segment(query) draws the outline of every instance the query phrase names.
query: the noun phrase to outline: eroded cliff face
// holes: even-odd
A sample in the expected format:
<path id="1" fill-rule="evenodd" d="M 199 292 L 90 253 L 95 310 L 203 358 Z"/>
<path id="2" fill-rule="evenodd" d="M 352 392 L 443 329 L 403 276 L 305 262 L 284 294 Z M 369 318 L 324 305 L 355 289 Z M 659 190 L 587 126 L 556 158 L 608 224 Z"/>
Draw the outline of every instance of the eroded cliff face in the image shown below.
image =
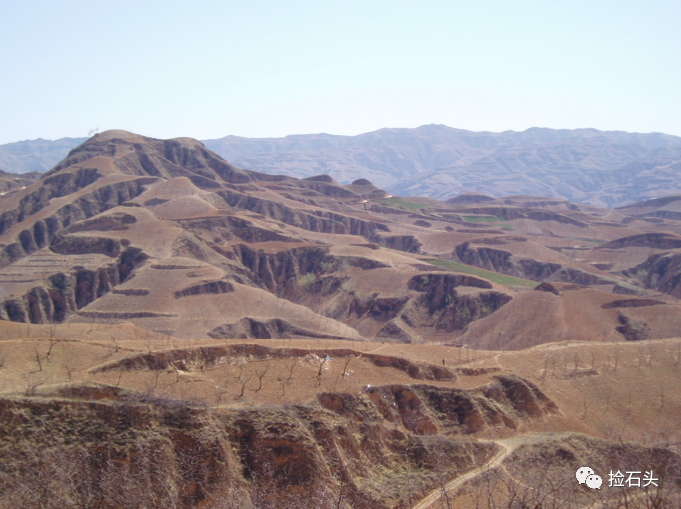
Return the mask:
<path id="1" fill-rule="evenodd" d="M 411 327 L 431 327 L 448 332 L 460 331 L 473 321 L 488 316 L 513 299 L 506 293 L 491 290 L 492 286 L 489 282 L 472 276 L 454 275 L 437 273 L 414 276 L 409 282 L 409 288 L 421 293 L 410 301 L 401 315 L 402 320 Z M 459 295 L 456 288 L 463 286 L 488 290 L 474 293 Z"/>
<path id="2" fill-rule="evenodd" d="M 106 507 L 123 508 L 143 506 L 248 508 L 339 507 L 374 508 L 407 507 L 443 479 L 449 479 L 486 462 L 496 452 L 494 443 L 469 441 L 464 437 L 492 426 L 515 429 L 526 420 L 541 418 L 559 411 L 531 382 L 515 377 L 497 377 L 491 384 L 472 391 L 439 388 L 427 385 L 374 387 L 362 393 L 320 393 L 310 405 L 233 409 L 216 413 L 207 407 L 137 395 L 114 387 L 90 386 L 63 388 L 51 396 L 0 400 L 0 460 L 5 466 L 0 476 L 0 486 L 6 500 L 57 508 L 65 498 L 88 508 L 104 503 Z"/>
<path id="3" fill-rule="evenodd" d="M 257 213 L 283 223 L 310 231 L 324 233 L 358 235 L 370 239 L 376 231 L 389 231 L 388 227 L 383 223 L 372 221 L 366 221 L 361 219 L 332 212 L 319 210 L 312 212 L 308 212 L 292 208 L 282 203 L 233 191 L 226 190 L 215 193 L 221 197 L 232 207 Z"/>
<path id="4" fill-rule="evenodd" d="M 561 268 L 561 265 L 553 263 L 543 263 L 530 259 L 518 259 L 509 252 L 503 250 L 486 247 L 477 247 L 473 246 L 468 242 L 464 242 L 456 247 L 454 253 L 463 263 L 505 274 L 537 281 L 542 281 Z"/>
<path id="5" fill-rule="evenodd" d="M 81 238 L 86 242 L 77 242 L 76 249 L 86 245 L 88 253 L 100 248 L 114 259 L 104 267 L 95 268 L 73 267 L 70 271 L 57 273 L 47 278 L 43 285 L 34 287 L 24 295 L 7 299 L 0 303 L 0 319 L 37 324 L 52 323 L 61 323 L 72 313 L 86 306 L 110 291 L 117 285 L 125 281 L 136 267 L 149 258 L 138 248 L 124 246 L 120 243 L 111 242 L 106 238 L 104 243 L 91 238 Z"/>
<path id="6" fill-rule="evenodd" d="M 677 298 L 681 298 L 681 253 L 675 251 L 665 253 L 652 254 L 644 263 L 623 272 L 625 276 L 630 277 L 638 281 L 646 287 L 664 293 L 671 295 Z"/>
<path id="7" fill-rule="evenodd" d="M 137 179 L 132 181 L 119 182 L 103 186 L 84 196 L 58 209 L 48 217 L 34 221 L 18 234 L 17 240 L 1 247 L 0 256 L 0 269 L 36 251 L 49 245 L 60 231 L 76 222 L 84 220 L 127 202 L 142 193 L 145 185 L 151 182 L 146 179 Z M 0 235 L 10 230 L 14 225 L 23 221 L 29 216 L 36 213 L 46 206 L 50 199 L 61 196 L 61 191 L 54 190 L 54 193 L 44 192 L 42 186 L 39 191 L 32 193 L 22 200 L 18 208 L 4 213 L 0 218 Z M 64 188 L 69 190 L 69 185 Z"/>
<path id="8" fill-rule="evenodd" d="M 582 285 L 614 285 L 613 293 L 634 295 L 643 294 L 642 290 L 619 284 L 617 279 L 606 276 L 602 276 L 576 268 L 566 267 L 556 263 L 542 262 L 529 258 L 524 258 L 512 255 L 509 251 L 481 246 L 475 246 L 468 242 L 464 242 L 456 247 L 452 255 L 456 256 L 462 263 L 512 276 L 541 282 L 546 281 L 572 283 Z"/>

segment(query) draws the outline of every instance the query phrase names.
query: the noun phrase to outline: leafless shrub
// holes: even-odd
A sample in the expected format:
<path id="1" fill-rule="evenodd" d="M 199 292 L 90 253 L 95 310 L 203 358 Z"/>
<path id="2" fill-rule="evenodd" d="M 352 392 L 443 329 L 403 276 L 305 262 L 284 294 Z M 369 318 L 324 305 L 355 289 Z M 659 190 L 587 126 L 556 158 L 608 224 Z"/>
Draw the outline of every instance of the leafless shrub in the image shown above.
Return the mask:
<path id="1" fill-rule="evenodd" d="M 241 399 L 244 397 L 246 385 L 249 383 L 253 376 L 253 374 L 251 374 L 248 378 L 244 378 L 240 376 L 238 381 L 241 385 L 240 393 L 239 394 L 236 398 L 237 399 Z"/>
<path id="2" fill-rule="evenodd" d="M 37 348 L 34 348 L 35 354 L 35 358 L 38 365 L 38 369 L 34 372 L 38 372 L 43 370 L 42 359 L 42 357 L 38 351 Z"/>
<path id="3" fill-rule="evenodd" d="M 66 372 L 67 376 L 69 382 L 72 382 L 73 373 L 74 373 L 76 369 L 75 366 L 71 360 L 69 360 L 63 363 L 62 362 L 62 366 Z"/>
<path id="4" fill-rule="evenodd" d="M 287 367 L 289 371 L 289 373 L 288 377 L 286 381 L 288 383 L 290 383 L 293 378 L 293 371 L 297 364 L 297 360 L 294 359 Z"/>
<path id="5" fill-rule="evenodd" d="M 347 368 L 349 364 L 355 357 L 353 356 L 349 356 L 346 361 L 343 368 L 343 373 L 342 371 L 341 377 L 342 379 L 346 376 L 348 375 L 347 370 Z"/>
<path id="6" fill-rule="evenodd" d="M 44 357 L 48 362 L 50 359 L 51 354 L 55 345 L 59 343 L 61 341 L 51 336 L 49 339 L 49 348 L 47 352 Z"/>
<path id="7" fill-rule="evenodd" d="M 35 376 L 35 372 L 28 374 L 25 379 L 24 387 L 25 385 L 24 395 L 28 397 L 32 397 L 36 395 L 38 388 L 46 383 L 46 380 L 43 376 L 39 377 Z"/>
<path id="8" fill-rule="evenodd" d="M 257 389 L 255 389 L 255 393 L 258 393 L 262 388 L 262 383 L 263 379 L 270 367 L 269 363 L 262 372 L 256 372 L 256 375 L 258 378 L 259 383 Z"/>

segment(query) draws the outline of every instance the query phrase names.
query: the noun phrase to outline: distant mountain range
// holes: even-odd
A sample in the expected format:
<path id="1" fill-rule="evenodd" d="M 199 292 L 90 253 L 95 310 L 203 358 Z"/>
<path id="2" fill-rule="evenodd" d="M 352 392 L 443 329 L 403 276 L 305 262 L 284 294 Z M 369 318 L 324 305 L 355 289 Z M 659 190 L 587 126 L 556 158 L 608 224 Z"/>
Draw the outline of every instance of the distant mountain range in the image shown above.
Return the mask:
<path id="1" fill-rule="evenodd" d="M 68 155 L 69 151 L 83 143 L 88 138 L 62 138 L 56 141 L 41 139 L 20 141 L 3 145 L 0 145 L 0 170 L 11 173 L 45 172 L 49 170 Z"/>
<path id="2" fill-rule="evenodd" d="M 342 136 L 323 134 L 293 135 L 282 138 L 245 138 L 233 136 L 203 141 L 205 146 L 237 166 L 270 174 L 284 174 L 300 178 L 326 173 L 341 183 L 348 183 L 365 177 L 394 195 L 425 196 L 442 199 L 473 191 L 497 197 L 516 194 L 556 197 L 599 206 L 611 207 L 681 192 L 681 138 L 660 133 L 642 134 L 591 129 L 561 130 L 534 128 L 521 132 L 510 131 L 499 133 L 466 131 L 441 125 L 427 125 L 412 129 L 384 129 L 355 136 Z M 54 142 L 43 140 L 27 141 L 0 146 L 0 168 L 11 172 L 46 171 L 85 139 L 65 138 Z"/>

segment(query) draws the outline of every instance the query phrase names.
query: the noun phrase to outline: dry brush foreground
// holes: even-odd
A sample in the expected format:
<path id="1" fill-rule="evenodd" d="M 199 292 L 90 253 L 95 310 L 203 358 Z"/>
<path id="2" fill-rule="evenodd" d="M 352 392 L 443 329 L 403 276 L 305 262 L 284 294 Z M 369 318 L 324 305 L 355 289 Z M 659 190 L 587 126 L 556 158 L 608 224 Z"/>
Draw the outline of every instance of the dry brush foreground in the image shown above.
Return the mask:
<path id="1" fill-rule="evenodd" d="M 676 507 L 679 491 L 678 421 L 681 401 L 672 388 L 679 384 L 678 339 L 634 344 L 552 344 L 518 352 L 476 351 L 440 346 L 375 344 L 300 340 L 247 341 L 181 340 L 125 325 L 30 326 L 0 322 L 2 329 L 0 481 L 3 507 L 427 507 L 488 508 Z M 586 464 L 598 472 L 651 469 L 664 481 L 657 490 L 638 491 L 605 487 L 597 494 L 576 483 L 573 471 Z M 670 388 L 664 395 L 658 389 L 663 384 Z"/>

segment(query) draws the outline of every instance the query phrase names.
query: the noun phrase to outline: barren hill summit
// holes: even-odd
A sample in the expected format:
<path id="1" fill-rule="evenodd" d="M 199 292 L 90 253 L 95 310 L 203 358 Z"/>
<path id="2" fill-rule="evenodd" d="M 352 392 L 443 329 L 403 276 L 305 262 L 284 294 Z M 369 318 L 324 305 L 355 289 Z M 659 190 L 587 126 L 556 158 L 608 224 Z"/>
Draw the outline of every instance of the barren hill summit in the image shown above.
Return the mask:
<path id="1" fill-rule="evenodd" d="M 636 337 L 664 338 L 673 335 L 679 320 L 679 223 L 675 217 L 657 217 L 656 211 L 669 205 L 666 201 L 641 204 L 641 209 L 611 211 L 558 199 L 523 194 L 498 198 L 472 192 L 444 202 L 429 198 L 391 196 L 363 176 L 344 186 L 328 173 L 299 179 L 237 168 L 192 138 L 161 140 L 116 130 L 99 133 L 74 149 L 39 180 L 2 198 L 0 207 L 0 318 L 28 323 L 129 322 L 179 337 L 248 338 L 306 337 L 415 343 L 486 344 L 516 348 L 570 337 L 591 340 L 594 326 L 604 331 L 600 339 L 627 341 L 631 327 L 644 331 Z M 578 298 L 589 310 L 573 306 L 571 298 L 529 290 L 542 283 L 578 285 L 598 297 Z M 655 308 L 633 305 L 602 307 L 626 295 L 633 299 L 655 297 L 664 304 Z M 538 334 L 534 314 L 544 308 L 542 320 L 556 327 Z M 571 315 L 590 316 L 591 327 L 572 327 Z M 503 329 L 516 331 L 516 339 L 498 333 Z"/>

